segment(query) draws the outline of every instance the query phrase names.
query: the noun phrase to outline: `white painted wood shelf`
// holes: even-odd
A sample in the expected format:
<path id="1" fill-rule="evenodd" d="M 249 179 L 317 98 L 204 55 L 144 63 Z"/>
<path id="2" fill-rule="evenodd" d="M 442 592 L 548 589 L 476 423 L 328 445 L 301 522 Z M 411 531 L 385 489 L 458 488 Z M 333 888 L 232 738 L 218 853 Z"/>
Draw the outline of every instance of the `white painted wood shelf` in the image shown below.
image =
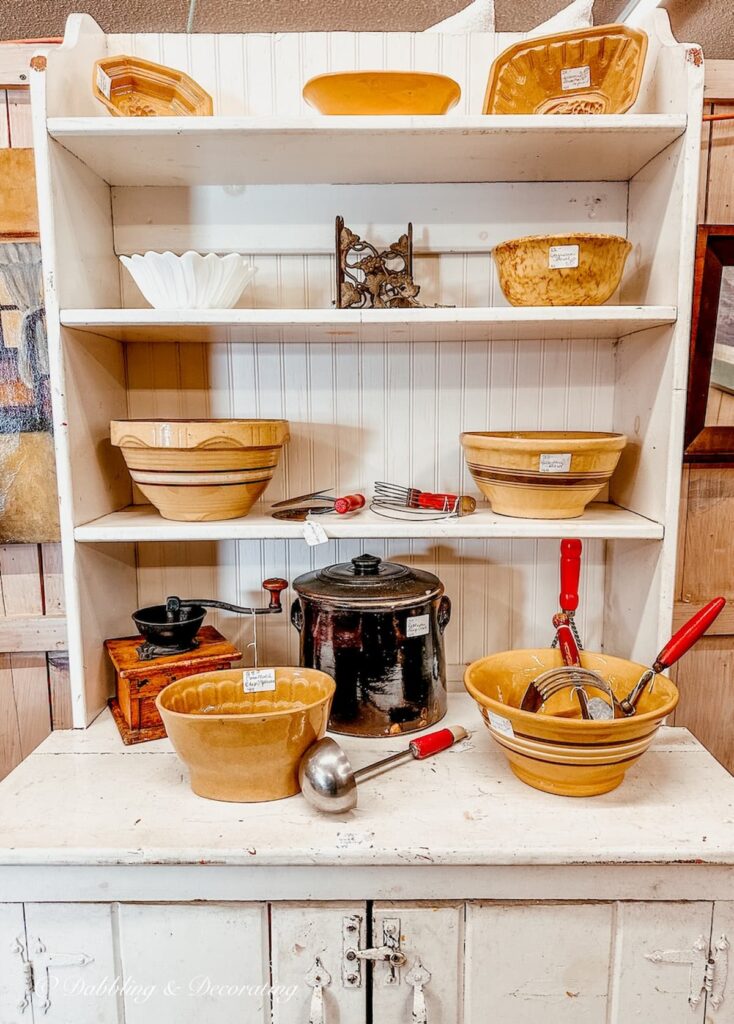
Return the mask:
<path id="1" fill-rule="evenodd" d="M 571 535 L 582 538 L 661 540 L 665 534 L 663 525 L 623 508 L 608 503 L 592 503 L 581 518 L 570 520 L 523 519 L 498 515 L 485 507 L 470 515 L 458 518 L 428 521 L 392 520 L 367 509 L 358 513 L 342 517 L 332 513 L 314 517 L 331 539 L 403 538 L 443 538 L 447 539 L 494 538 L 562 538 Z M 167 521 L 151 505 L 133 505 L 77 527 L 74 532 L 76 541 L 91 543 L 120 542 L 195 541 L 279 539 L 303 539 L 303 523 L 272 518 L 270 505 L 257 506 L 246 518 L 199 523 Z"/>
<path id="2" fill-rule="evenodd" d="M 259 117 L 167 118 L 49 117 L 48 133 L 111 186 L 173 186 L 311 183 L 381 183 L 459 182 L 628 180 L 686 131 L 686 117 L 670 114 L 590 116 L 489 116 L 477 115 L 422 117 Z"/>
<path id="3" fill-rule="evenodd" d="M 479 307 L 371 310 L 347 309 L 234 309 L 230 310 L 88 309 L 61 310 L 61 322 L 64 326 L 125 342 L 212 342 L 250 343 L 258 341 L 291 342 L 345 339 L 367 341 L 460 341 L 618 338 L 676 322 L 677 311 L 675 306 L 608 305 L 565 307 Z"/>

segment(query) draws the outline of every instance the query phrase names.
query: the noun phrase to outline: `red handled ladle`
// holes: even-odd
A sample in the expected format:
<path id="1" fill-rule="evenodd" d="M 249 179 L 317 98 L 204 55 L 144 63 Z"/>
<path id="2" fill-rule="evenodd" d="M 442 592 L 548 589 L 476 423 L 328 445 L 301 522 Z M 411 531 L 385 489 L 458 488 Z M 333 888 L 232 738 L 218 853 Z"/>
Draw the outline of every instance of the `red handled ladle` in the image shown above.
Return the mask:
<path id="1" fill-rule="evenodd" d="M 174 596 L 168 597 L 165 604 L 138 609 L 131 617 L 146 642 L 156 650 L 160 649 L 170 654 L 188 651 L 196 647 L 195 638 L 204 621 L 207 608 L 216 608 L 247 615 L 277 614 L 282 612 L 281 594 L 288 586 L 287 580 L 280 578 L 270 578 L 263 581 L 262 587 L 271 594 L 269 606 L 258 608 L 246 607 L 211 599 L 184 599 Z"/>

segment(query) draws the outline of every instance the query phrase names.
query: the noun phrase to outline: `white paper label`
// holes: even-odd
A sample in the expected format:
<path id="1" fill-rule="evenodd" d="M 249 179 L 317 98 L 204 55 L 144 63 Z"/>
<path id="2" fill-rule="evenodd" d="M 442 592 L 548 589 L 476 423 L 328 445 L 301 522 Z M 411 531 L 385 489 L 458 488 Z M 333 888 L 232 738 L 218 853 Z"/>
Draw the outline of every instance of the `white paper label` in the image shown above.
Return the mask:
<path id="1" fill-rule="evenodd" d="M 103 68 L 99 67 L 98 66 L 96 74 L 96 83 L 99 90 L 107 99 L 110 99 L 111 93 L 111 77 L 105 72 Z"/>
<path id="2" fill-rule="evenodd" d="M 562 453 L 560 454 L 541 454 L 539 458 L 539 471 L 542 473 L 564 473 L 570 471 L 571 461 L 571 453 Z"/>
<path id="3" fill-rule="evenodd" d="M 491 711 L 488 711 L 488 715 L 492 729 L 503 734 L 510 736 L 514 736 L 514 730 L 511 721 L 505 717 Z"/>
<path id="4" fill-rule="evenodd" d="M 548 265 L 550 269 L 567 268 L 577 268 L 579 264 L 579 245 L 557 245 L 549 247 L 549 254 Z"/>
<path id="5" fill-rule="evenodd" d="M 304 538 L 309 546 L 316 546 L 324 543 L 328 543 L 328 536 L 323 526 L 314 520 L 308 519 L 304 522 L 303 533 Z"/>
<path id="6" fill-rule="evenodd" d="M 429 614 L 424 614 L 407 618 L 406 631 L 406 638 L 412 638 L 428 635 L 429 631 Z"/>
<path id="7" fill-rule="evenodd" d="M 373 846 L 374 832 L 338 832 L 335 846 L 339 849 L 344 849 L 364 847 L 369 847 Z"/>
<path id="8" fill-rule="evenodd" d="M 275 669 L 271 668 L 257 669 L 245 670 L 243 674 L 243 683 L 245 693 L 249 693 L 265 691 L 273 691 L 276 687 Z"/>
<path id="9" fill-rule="evenodd" d="M 561 69 L 561 86 L 564 91 L 581 88 L 587 88 L 591 86 L 590 71 L 590 66 L 581 66 L 574 68 Z"/>

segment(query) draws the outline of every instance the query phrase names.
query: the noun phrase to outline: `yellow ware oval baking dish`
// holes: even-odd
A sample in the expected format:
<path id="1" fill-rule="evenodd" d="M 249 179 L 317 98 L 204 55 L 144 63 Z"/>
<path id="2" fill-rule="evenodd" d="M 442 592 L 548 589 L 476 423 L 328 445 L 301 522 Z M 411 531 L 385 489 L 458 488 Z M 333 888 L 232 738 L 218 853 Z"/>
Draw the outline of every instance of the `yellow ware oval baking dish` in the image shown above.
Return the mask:
<path id="1" fill-rule="evenodd" d="M 323 74 L 310 79 L 303 88 L 303 98 L 323 115 L 442 115 L 457 104 L 461 95 L 460 86 L 452 79 L 441 74 L 407 71 L 348 71 Z"/>
<path id="2" fill-rule="evenodd" d="M 660 676 L 642 693 L 635 716 L 607 721 L 581 720 L 578 705 L 569 688 L 548 701 L 547 710 L 554 713 L 531 713 L 518 709 L 529 683 L 543 672 L 562 665 L 561 653 L 554 649 L 532 649 L 501 652 L 476 661 L 467 668 L 464 679 L 466 689 L 475 700 L 494 740 L 501 746 L 514 774 L 533 788 L 564 796 L 589 796 L 602 794 L 615 788 L 623 781 L 625 773 L 647 750 L 664 718 L 674 710 L 678 701 L 678 690 L 669 678 Z M 609 682 L 617 698 L 625 698 L 647 666 L 603 654 L 581 651 L 582 666 L 599 672 Z"/>
<path id="3" fill-rule="evenodd" d="M 325 733 L 335 688 L 334 679 L 323 672 L 306 668 L 280 667 L 261 671 L 274 673 L 275 689 L 255 692 L 245 692 L 245 670 L 225 670 L 198 674 L 176 681 L 162 690 L 156 699 L 156 705 L 175 750 L 189 768 L 191 787 L 197 795 L 210 799 L 238 802 L 258 802 L 285 798 L 299 793 L 298 766 L 305 752 Z"/>

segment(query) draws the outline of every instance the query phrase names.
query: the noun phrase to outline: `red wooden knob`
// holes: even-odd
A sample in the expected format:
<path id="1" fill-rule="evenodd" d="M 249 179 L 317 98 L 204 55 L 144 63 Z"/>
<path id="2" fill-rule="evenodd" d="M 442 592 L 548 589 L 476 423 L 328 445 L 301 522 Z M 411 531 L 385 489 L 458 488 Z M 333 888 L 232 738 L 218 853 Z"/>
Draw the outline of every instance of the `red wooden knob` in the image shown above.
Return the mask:
<path id="1" fill-rule="evenodd" d="M 270 578 L 263 581 L 262 587 L 270 593 L 270 601 L 268 610 L 274 613 L 282 612 L 281 597 L 282 591 L 287 588 L 288 582 L 282 578 Z"/>

